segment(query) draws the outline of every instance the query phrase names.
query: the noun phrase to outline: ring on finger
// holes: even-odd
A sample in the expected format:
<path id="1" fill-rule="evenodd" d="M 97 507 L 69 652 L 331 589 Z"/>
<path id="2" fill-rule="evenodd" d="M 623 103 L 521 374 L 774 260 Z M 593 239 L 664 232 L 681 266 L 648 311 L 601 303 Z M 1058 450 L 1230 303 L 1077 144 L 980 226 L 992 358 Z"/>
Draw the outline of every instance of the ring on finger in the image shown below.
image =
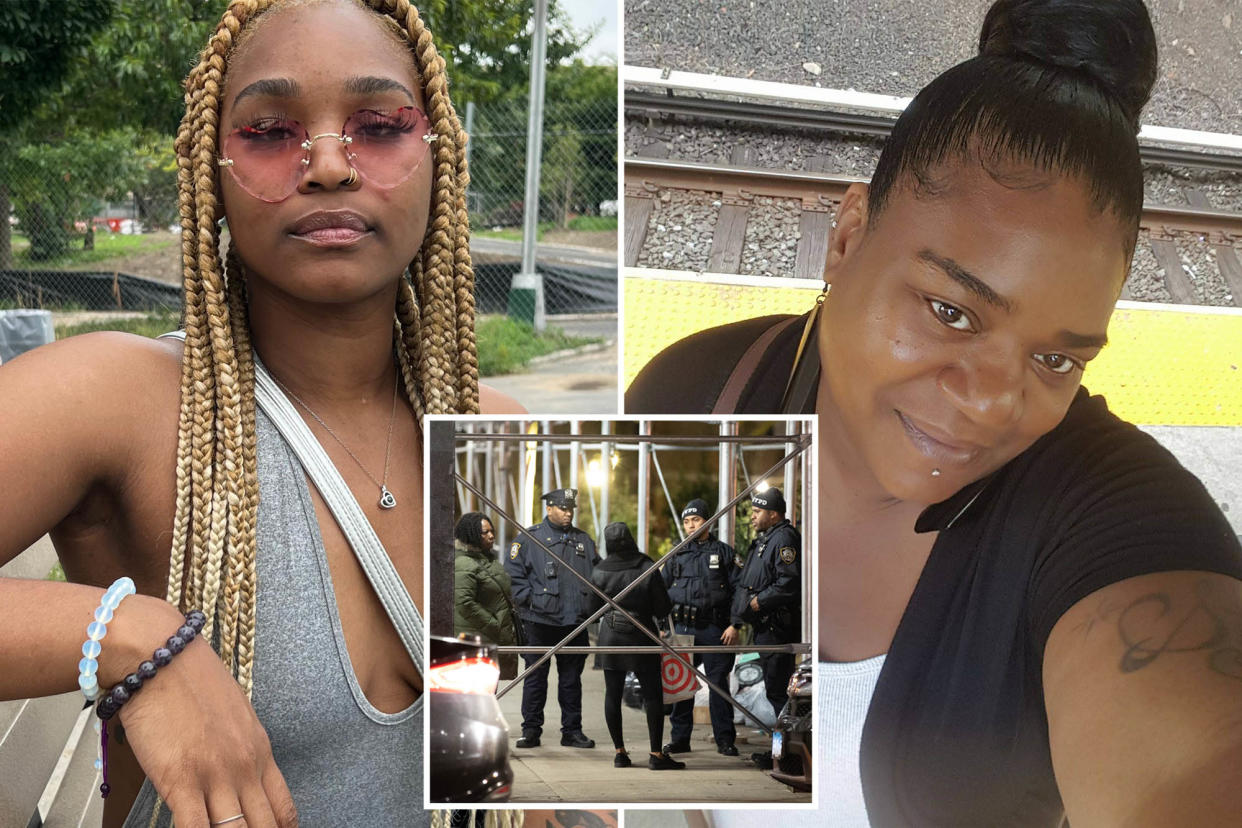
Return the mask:
<path id="1" fill-rule="evenodd" d="M 209 826 L 219 826 L 238 821 L 244 818 L 244 813 L 238 813 L 238 814 L 219 820 L 209 822 Z"/>

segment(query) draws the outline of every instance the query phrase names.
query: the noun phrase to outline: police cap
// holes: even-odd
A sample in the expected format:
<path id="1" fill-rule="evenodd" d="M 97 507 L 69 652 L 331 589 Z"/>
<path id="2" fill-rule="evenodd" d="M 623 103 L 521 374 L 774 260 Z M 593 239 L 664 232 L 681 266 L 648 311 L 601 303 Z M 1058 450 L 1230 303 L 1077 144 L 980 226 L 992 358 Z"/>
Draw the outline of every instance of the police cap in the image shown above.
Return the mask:
<path id="1" fill-rule="evenodd" d="M 576 509 L 576 499 L 578 490 L 571 488 L 565 488 L 563 489 L 555 489 L 545 493 L 540 498 L 545 501 L 550 505 L 559 507 L 565 509 Z"/>
<path id="2" fill-rule="evenodd" d="M 681 512 L 682 519 L 692 515 L 696 515 L 705 519 L 710 517 L 711 513 L 706 501 L 700 498 L 695 498 L 689 502 Z"/>
<path id="3" fill-rule="evenodd" d="M 753 506 L 764 509 L 774 511 L 783 515 L 786 511 L 786 504 L 781 491 L 775 488 L 769 488 L 761 492 L 752 493 L 751 500 Z"/>

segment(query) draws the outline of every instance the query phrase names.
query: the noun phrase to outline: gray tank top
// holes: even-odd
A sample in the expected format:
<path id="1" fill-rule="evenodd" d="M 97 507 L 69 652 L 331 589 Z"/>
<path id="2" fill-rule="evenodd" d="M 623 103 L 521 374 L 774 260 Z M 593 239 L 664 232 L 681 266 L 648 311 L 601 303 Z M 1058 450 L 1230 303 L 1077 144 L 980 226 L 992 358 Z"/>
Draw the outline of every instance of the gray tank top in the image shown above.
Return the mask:
<path id="1" fill-rule="evenodd" d="M 347 650 L 321 535 L 302 466 L 262 410 L 256 412 L 257 466 L 260 489 L 257 531 L 257 595 L 255 655 L 252 703 L 269 736 L 274 757 L 290 789 L 303 826 L 430 826 L 430 813 L 422 808 L 422 696 L 406 710 L 392 714 L 379 711 L 367 701 L 354 673 Z M 146 780 L 123 828 L 148 828 L 155 799 L 154 787 Z M 170 826 L 170 814 L 163 804 L 157 826 Z M 232 814 L 210 815 L 219 820 Z"/>

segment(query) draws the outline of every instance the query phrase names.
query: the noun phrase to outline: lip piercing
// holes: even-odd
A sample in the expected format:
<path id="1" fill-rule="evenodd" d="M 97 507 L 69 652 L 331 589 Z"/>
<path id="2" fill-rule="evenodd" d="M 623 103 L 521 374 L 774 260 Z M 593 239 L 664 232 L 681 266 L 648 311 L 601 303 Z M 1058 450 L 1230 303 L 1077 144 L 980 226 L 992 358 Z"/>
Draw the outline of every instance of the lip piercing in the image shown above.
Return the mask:
<path id="1" fill-rule="evenodd" d="M 930 474 L 934 477 L 938 477 L 942 474 L 941 473 L 940 469 L 936 468 L 934 468 Z"/>
<path id="2" fill-rule="evenodd" d="M 357 169 L 350 167 L 350 173 L 349 178 L 345 181 L 346 186 L 351 186 L 357 183 L 359 176 Z"/>

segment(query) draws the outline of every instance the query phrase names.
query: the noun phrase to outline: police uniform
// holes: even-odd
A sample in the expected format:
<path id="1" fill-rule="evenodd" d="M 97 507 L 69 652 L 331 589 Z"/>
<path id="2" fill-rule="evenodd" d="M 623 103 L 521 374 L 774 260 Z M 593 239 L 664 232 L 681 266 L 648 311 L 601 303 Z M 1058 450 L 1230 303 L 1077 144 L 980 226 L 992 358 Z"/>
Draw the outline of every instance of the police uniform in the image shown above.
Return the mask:
<path id="1" fill-rule="evenodd" d="M 512 582 L 512 598 L 522 621 L 527 644 L 552 646 L 559 643 L 590 614 L 589 588 L 523 533 L 509 548 L 504 564 Z M 558 701 L 561 712 L 562 743 L 585 747 L 594 746 L 582 734 L 581 714 L 582 704 L 581 676 L 586 660 L 586 655 L 558 653 L 555 657 L 558 675 Z M 594 541 L 583 531 L 573 526 L 561 527 L 546 518 L 526 531 L 590 581 L 593 566 L 599 561 Z M 522 730 L 525 746 L 537 745 L 542 731 L 550 660 L 525 676 L 522 700 Z M 573 489 L 558 489 L 541 496 L 551 505 L 575 509 L 577 492 Z M 568 643 L 572 646 L 589 646 L 588 634 L 585 630 Z M 538 655 L 523 655 L 527 666 L 537 661 Z"/>
<path id="2" fill-rule="evenodd" d="M 734 561 L 736 554 L 732 547 L 710 535 L 705 541 L 692 540 L 663 566 L 662 574 L 674 605 L 673 612 L 675 631 L 680 634 L 694 635 L 694 645 L 720 645 L 722 632 L 729 625 L 731 603 L 739 570 Z M 733 754 L 736 735 L 733 720 L 733 709 L 727 700 L 713 691 L 709 691 L 709 708 L 714 736 L 718 750 Z M 666 753 L 688 750 L 692 731 L 694 702 L 692 698 L 674 703 L 671 713 L 671 744 L 666 747 Z M 694 654 L 695 665 L 701 664 L 709 681 L 727 692 L 735 657 L 733 653 Z M 704 500 L 694 499 L 682 511 L 681 516 L 698 515 L 705 519 L 712 514 Z"/>
<path id="3" fill-rule="evenodd" d="M 755 631 L 754 644 L 785 644 L 799 641 L 801 622 L 801 535 L 786 518 L 756 535 L 741 567 L 732 604 L 731 623 L 736 626 L 742 623 L 750 623 Z M 763 669 L 766 695 L 777 715 L 787 700 L 787 685 L 793 670 L 795 656 L 791 653 L 768 653 L 758 659 Z M 770 489 L 752 496 L 752 505 L 784 514 L 785 504 L 779 489 Z M 757 598 L 759 608 L 756 612 L 750 606 L 751 598 Z"/>

